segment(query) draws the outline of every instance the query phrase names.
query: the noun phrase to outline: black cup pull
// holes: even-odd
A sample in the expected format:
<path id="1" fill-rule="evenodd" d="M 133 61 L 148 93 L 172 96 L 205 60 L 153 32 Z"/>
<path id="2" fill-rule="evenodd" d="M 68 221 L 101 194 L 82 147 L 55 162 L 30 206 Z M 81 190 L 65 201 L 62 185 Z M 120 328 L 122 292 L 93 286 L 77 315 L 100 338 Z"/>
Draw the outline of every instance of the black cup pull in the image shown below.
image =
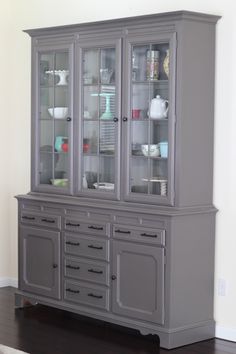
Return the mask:
<path id="1" fill-rule="evenodd" d="M 157 235 L 156 234 L 152 234 L 142 233 L 141 236 L 146 237 L 157 238 Z"/>
<path id="2" fill-rule="evenodd" d="M 91 225 L 87 227 L 90 229 L 97 230 L 103 230 L 103 227 L 99 227 Z"/>
<path id="3" fill-rule="evenodd" d="M 127 231 L 118 229 L 114 231 L 116 232 L 114 233 L 118 233 L 129 234 L 131 233 L 131 231 Z"/>
<path id="4" fill-rule="evenodd" d="M 75 270 L 79 270 L 81 268 L 78 266 L 73 266 L 69 264 L 65 266 L 67 267 L 66 268 Z"/>
<path id="5" fill-rule="evenodd" d="M 70 288 L 67 288 L 66 291 L 69 292 L 77 294 L 81 293 L 80 292 L 79 290 L 74 290 Z"/>
<path id="6" fill-rule="evenodd" d="M 35 217 L 26 216 L 22 216 L 22 219 L 29 220 L 35 220 Z"/>
<path id="7" fill-rule="evenodd" d="M 66 226 L 78 227 L 81 225 L 79 224 L 73 223 L 69 222 L 68 223 L 67 221 Z"/>
<path id="8" fill-rule="evenodd" d="M 104 248 L 101 246 L 88 245 L 88 248 L 97 249 L 97 250 L 101 250 Z"/>
<path id="9" fill-rule="evenodd" d="M 116 117 L 114 117 L 113 120 L 114 122 L 118 122 L 118 118 Z"/>
<path id="10" fill-rule="evenodd" d="M 74 246 L 78 246 L 81 244 L 78 242 L 66 241 L 67 246 L 68 245 Z"/>
<path id="11" fill-rule="evenodd" d="M 102 299 L 104 297 L 101 295 L 96 295 L 92 293 L 89 293 L 88 296 L 91 297 L 99 299 Z"/>
<path id="12" fill-rule="evenodd" d="M 97 274 L 103 274 L 103 271 L 100 271 L 92 269 L 88 269 L 88 273 L 89 272 Z"/>
<path id="13" fill-rule="evenodd" d="M 67 117 L 66 120 L 68 122 L 69 122 L 73 119 L 71 117 Z"/>
<path id="14" fill-rule="evenodd" d="M 55 223 L 55 220 L 44 218 L 41 219 L 42 222 L 51 223 Z"/>

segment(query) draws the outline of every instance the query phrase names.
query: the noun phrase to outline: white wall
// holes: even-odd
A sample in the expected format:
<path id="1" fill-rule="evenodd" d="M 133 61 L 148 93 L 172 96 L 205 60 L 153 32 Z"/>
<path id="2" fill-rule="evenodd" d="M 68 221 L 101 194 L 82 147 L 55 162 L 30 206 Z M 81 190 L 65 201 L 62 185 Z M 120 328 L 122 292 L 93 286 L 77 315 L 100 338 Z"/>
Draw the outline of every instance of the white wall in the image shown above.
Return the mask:
<path id="1" fill-rule="evenodd" d="M 14 194 L 24 193 L 29 190 L 30 144 L 30 38 L 20 30 L 30 28 L 69 24 L 170 11 L 185 9 L 195 11 L 211 13 L 223 16 L 217 26 L 216 78 L 215 131 L 215 156 L 214 203 L 220 210 L 217 216 L 216 245 L 216 286 L 219 277 L 226 281 L 226 296 L 220 298 L 216 290 L 215 303 L 215 318 L 218 325 L 217 334 L 236 341 L 236 316 L 235 303 L 236 293 L 235 270 L 236 262 L 235 258 L 236 240 L 234 233 L 236 221 L 234 202 L 236 198 L 236 166 L 235 162 L 236 140 L 236 121 L 233 116 L 236 109 L 235 91 L 236 79 L 236 24 L 234 16 L 234 0 L 197 0 L 148 0 L 144 1 L 130 0 L 122 0 L 118 1 L 106 0 L 95 1 L 91 0 L 2 0 L 1 4 L 0 39 L 2 52 L 0 58 L 0 67 L 2 68 L 0 89 L 1 111 L 0 115 L 2 138 L 5 147 L 0 155 L 1 166 L 5 166 L 0 176 L 0 221 L 1 225 L 0 244 L 0 276 L 17 277 L 17 258 L 16 253 L 17 245 L 16 202 L 13 198 Z M 9 4 L 11 4 L 11 27 L 6 20 L 9 15 Z M 9 252 L 12 258 L 9 261 Z"/>

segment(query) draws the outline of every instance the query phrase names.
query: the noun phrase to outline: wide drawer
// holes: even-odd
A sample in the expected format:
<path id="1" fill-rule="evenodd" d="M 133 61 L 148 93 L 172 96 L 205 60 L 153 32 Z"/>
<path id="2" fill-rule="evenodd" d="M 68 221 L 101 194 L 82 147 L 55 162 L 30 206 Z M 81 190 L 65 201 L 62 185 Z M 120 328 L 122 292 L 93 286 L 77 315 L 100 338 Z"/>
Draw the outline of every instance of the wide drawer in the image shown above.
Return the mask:
<path id="1" fill-rule="evenodd" d="M 78 282 L 76 282 L 78 283 L 67 280 L 65 282 L 64 295 L 64 299 L 68 301 L 78 303 L 95 307 L 107 310 L 109 310 L 109 289 L 93 286 L 88 286 Z"/>
<path id="2" fill-rule="evenodd" d="M 65 218 L 64 223 L 64 229 L 67 231 L 74 232 L 87 233 L 92 235 L 109 236 L 110 236 L 110 224 L 108 223 L 93 221 L 89 222 L 85 222 L 77 219 L 69 218 Z"/>
<path id="3" fill-rule="evenodd" d="M 26 211 L 22 211 L 20 216 L 21 220 L 20 220 L 22 224 L 26 224 L 30 225 L 41 226 L 54 229 L 60 229 L 61 227 L 61 217 L 59 216 L 51 215 L 42 213 L 38 213 Z"/>
<path id="4" fill-rule="evenodd" d="M 74 278 L 80 280 L 98 283 L 104 285 L 108 285 L 109 283 L 109 268 L 108 264 L 103 264 L 103 263 L 88 261 L 90 260 L 77 259 L 69 257 L 65 257 L 64 264 L 64 276 Z"/>
<path id="5" fill-rule="evenodd" d="M 134 240 L 137 242 L 153 243 L 165 246 L 165 230 L 161 229 L 146 228 L 131 226 L 125 226 L 116 224 L 114 225 L 113 226 L 113 237 L 115 238 Z"/>
<path id="6" fill-rule="evenodd" d="M 75 235 L 65 234 L 64 241 L 64 249 L 65 253 L 66 253 L 79 256 L 86 257 L 94 258 L 102 260 L 109 260 L 109 242 L 108 240 L 93 238 L 94 237 Z"/>

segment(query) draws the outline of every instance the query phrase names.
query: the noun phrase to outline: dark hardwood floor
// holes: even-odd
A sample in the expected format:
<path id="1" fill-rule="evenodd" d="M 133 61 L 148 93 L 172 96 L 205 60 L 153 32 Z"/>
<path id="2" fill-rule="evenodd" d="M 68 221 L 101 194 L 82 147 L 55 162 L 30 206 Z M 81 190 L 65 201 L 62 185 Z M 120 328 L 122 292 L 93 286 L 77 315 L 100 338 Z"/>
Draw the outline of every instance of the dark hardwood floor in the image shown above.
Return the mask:
<path id="1" fill-rule="evenodd" d="M 214 339 L 171 350 L 171 351 L 160 349 L 158 343 L 158 339 L 156 336 L 144 337 L 140 335 L 135 331 L 113 326 L 97 321 L 84 319 L 80 316 L 64 311 L 59 310 L 40 305 L 30 307 L 23 309 L 14 310 L 14 289 L 7 287 L 0 289 L 0 343 L 9 346 L 34 354 L 155 354 L 165 354 L 169 353 L 174 354 L 236 354 L 236 343 Z"/>

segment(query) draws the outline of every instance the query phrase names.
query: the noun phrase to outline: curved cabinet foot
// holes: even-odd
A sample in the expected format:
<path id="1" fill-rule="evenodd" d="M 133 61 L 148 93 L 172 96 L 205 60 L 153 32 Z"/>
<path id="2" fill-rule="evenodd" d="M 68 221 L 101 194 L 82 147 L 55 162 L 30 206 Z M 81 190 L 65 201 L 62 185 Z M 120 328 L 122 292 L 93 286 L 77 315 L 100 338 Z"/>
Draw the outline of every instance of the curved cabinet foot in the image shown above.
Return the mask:
<path id="1" fill-rule="evenodd" d="M 30 300 L 26 298 L 28 297 L 26 297 L 21 295 L 22 294 L 15 293 L 15 309 L 29 307 L 31 306 L 35 306 L 37 303 L 37 301 L 30 299 Z"/>

